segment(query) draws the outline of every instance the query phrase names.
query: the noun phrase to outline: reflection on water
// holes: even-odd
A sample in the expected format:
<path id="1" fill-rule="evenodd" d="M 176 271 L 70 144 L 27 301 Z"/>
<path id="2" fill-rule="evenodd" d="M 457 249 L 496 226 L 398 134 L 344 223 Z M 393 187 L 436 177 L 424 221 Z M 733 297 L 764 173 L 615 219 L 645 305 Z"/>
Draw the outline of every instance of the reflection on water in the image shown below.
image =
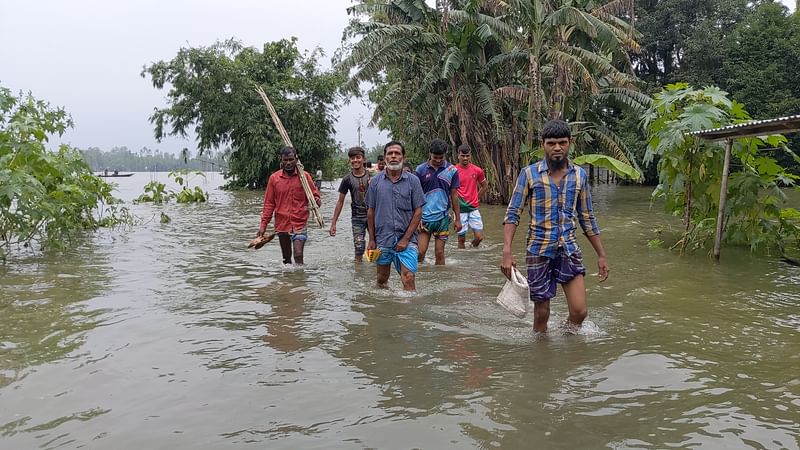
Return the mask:
<path id="1" fill-rule="evenodd" d="M 800 270 L 735 249 L 725 249 L 721 265 L 711 264 L 705 255 L 675 256 L 646 246 L 654 228 L 675 224 L 649 207 L 649 188 L 595 186 L 596 209 L 613 270 L 608 283 L 588 279 L 590 321 L 581 336 L 559 334 L 556 325 L 568 315 L 562 296 L 553 301 L 552 332 L 540 338 L 531 334 L 531 318 L 517 320 L 492 303 L 504 280 L 498 269 L 502 238 L 502 207 L 482 207 L 487 234 L 480 249 L 459 250 L 449 243 L 446 267 L 420 266 L 417 295 L 402 295 L 396 278 L 388 291 L 374 289 L 375 266 L 353 263 L 347 216 L 336 239 L 311 228 L 304 269 L 283 266 L 275 243 L 253 252 L 244 247 L 257 229 L 261 198 L 258 192 L 231 193 L 214 189 L 223 181 L 217 174 L 202 186 L 212 194 L 209 203 L 198 205 L 132 205 L 135 214 L 146 219 L 165 211 L 174 220 L 166 225 L 154 220 L 128 231 L 104 231 L 75 251 L 59 257 L 28 257 L 0 271 L 0 448 L 214 448 L 252 444 L 272 448 L 743 448 L 797 448 L 800 434 L 800 311 Z M 119 196 L 131 200 L 153 175 L 141 173 L 120 182 Z M 337 193 L 323 189 L 323 212 L 330 217 Z M 597 270 L 590 250 L 585 257 L 589 274 Z"/>

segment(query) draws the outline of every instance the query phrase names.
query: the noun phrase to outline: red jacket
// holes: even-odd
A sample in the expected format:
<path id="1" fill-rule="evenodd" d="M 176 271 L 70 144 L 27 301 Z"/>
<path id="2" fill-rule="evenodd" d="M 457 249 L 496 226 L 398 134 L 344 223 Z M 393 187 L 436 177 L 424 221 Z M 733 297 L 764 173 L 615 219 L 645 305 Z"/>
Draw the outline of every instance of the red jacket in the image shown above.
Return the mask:
<path id="1" fill-rule="evenodd" d="M 273 173 L 269 178 L 265 192 L 261 219 L 260 230 L 264 231 L 272 218 L 274 212 L 275 218 L 275 231 L 280 232 L 298 232 L 304 230 L 310 214 L 306 196 L 299 178 L 297 169 L 290 177 L 282 169 Z M 320 195 L 309 173 L 304 172 L 315 201 L 319 202 Z"/>

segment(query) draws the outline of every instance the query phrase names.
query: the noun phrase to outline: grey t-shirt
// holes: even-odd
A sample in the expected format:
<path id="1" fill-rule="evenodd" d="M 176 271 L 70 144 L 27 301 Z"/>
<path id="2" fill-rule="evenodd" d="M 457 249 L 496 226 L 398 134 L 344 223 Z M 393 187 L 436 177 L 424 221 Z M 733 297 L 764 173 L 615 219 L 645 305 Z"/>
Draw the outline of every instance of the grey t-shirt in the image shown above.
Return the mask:
<path id="1" fill-rule="evenodd" d="M 351 196 L 352 219 L 367 219 L 367 207 L 365 200 L 367 189 L 370 183 L 370 176 L 365 170 L 365 174 L 360 177 L 356 176 L 351 172 L 342 179 L 338 191 L 340 193 L 345 194 L 349 192 Z"/>
<path id="2" fill-rule="evenodd" d="M 419 179 L 405 171 L 397 181 L 393 182 L 386 176 L 386 172 L 381 172 L 373 178 L 369 185 L 366 198 L 368 208 L 374 209 L 375 232 L 376 244 L 380 247 L 393 247 L 397 241 L 404 235 L 410 223 L 414 210 L 425 204 L 425 199 Z M 412 234 L 410 243 L 417 245 L 417 231 Z"/>

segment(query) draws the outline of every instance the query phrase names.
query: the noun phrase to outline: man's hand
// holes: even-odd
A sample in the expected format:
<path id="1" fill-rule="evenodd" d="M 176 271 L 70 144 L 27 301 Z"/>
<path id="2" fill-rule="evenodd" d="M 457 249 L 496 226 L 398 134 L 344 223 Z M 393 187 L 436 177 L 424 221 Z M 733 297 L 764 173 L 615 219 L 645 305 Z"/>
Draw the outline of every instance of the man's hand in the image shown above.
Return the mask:
<path id="1" fill-rule="evenodd" d="M 403 238 L 399 240 L 395 246 L 395 250 L 398 252 L 402 252 L 403 251 L 408 247 L 409 243 L 408 239 L 404 238 Z"/>
<path id="2" fill-rule="evenodd" d="M 329 230 L 329 235 L 331 236 L 335 236 L 337 231 L 336 224 L 332 224 Z"/>
<path id="3" fill-rule="evenodd" d="M 512 271 L 516 265 L 512 252 L 504 249 L 502 254 L 501 263 L 500 267 L 503 274 L 510 280 L 512 276 Z"/>
<path id="4" fill-rule="evenodd" d="M 598 276 L 600 282 L 603 282 L 608 278 L 610 269 L 608 264 L 607 257 L 598 257 Z"/>
<path id="5" fill-rule="evenodd" d="M 367 249 L 370 250 L 374 250 L 378 247 L 377 246 L 375 242 L 376 241 L 370 240 L 367 246 Z"/>
<path id="6" fill-rule="evenodd" d="M 263 235 L 265 233 L 265 229 L 259 229 L 259 231 L 257 232 L 255 237 L 259 237 Z"/>
<path id="7" fill-rule="evenodd" d="M 456 218 L 455 223 L 454 221 L 455 230 L 458 234 L 459 231 L 461 231 L 462 225 L 460 218 Z"/>

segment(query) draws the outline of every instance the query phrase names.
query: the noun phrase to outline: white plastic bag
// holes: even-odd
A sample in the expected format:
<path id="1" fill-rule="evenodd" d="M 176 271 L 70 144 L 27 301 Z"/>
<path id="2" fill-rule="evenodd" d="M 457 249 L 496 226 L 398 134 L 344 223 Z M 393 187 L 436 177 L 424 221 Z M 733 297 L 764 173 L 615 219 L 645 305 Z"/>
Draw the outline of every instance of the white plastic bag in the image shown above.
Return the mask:
<path id="1" fill-rule="evenodd" d="M 529 302 L 529 288 L 527 280 L 515 267 L 512 271 L 512 279 L 506 282 L 496 299 L 497 303 L 518 318 L 523 318 L 527 313 L 527 306 Z"/>

